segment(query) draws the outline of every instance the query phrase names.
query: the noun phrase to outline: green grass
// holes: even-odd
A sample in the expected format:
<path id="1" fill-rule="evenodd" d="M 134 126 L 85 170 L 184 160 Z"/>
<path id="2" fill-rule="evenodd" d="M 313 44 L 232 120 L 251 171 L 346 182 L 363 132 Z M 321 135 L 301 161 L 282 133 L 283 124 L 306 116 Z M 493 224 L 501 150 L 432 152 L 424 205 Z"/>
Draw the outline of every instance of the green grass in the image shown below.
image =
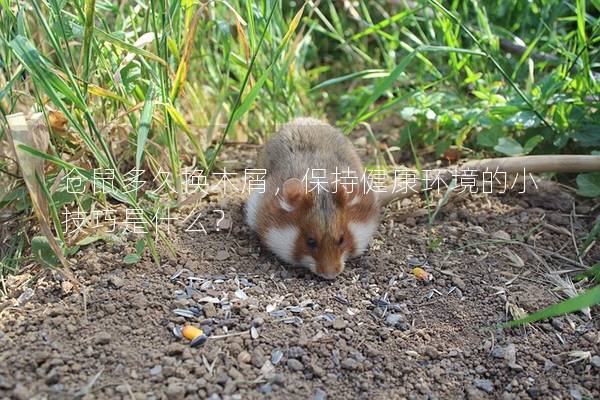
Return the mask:
<path id="1" fill-rule="evenodd" d="M 8 149 L 7 114 L 33 110 L 43 112 L 49 126 L 51 108 L 66 117 L 68 132 L 50 128 L 50 147 L 46 155 L 26 146 L 20 149 L 46 159 L 46 176 L 39 178 L 49 205 L 53 229 L 67 255 L 76 254 L 80 239 L 63 235 L 56 218 L 62 207 L 76 205 L 86 213 L 97 205 L 121 204 L 144 210 L 144 218 L 150 227 L 161 205 L 175 208 L 183 198 L 181 168 L 187 165 L 208 172 L 220 169 L 220 153 L 226 140 L 261 142 L 279 126 L 297 115 L 327 116 L 348 134 L 358 127 L 395 115 L 405 120 L 395 145 L 405 152 L 416 155 L 422 149 L 434 150 L 438 156 L 451 146 L 469 149 L 474 154 L 491 156 L 529 154 L 574 153 L 589 154 L 600 149 L 600 42 L 599 1 L 540 0 L 532 3 L 515 0 L 486 2 L 421 0 L 412 2 L 359 1 L 344 10 L 338 1 L 322 0 L 318 8 L 299 2 L 233 0 L 204 3 L 192 0 L 109 1 L 105 0 L 0 0 L 0 112 L 0 143 Z M 5 151 L 0 159 L 0 208 L 21 219 L 32 215 L 32 204 L 12 157 Z M 61 175 L 73 168 L 90 185 L 95 167 L 115 170 L 115 187 L 106 194 L 68 194 Z M 17 269 L 27 259 L 35 231 L 30 224 L 1 246 L 0 277 Z M 127 171 L 133 168 L 147 170 L 148 176 L 176 189 L 168 199 L 127 191 Z M 597 174 L 580 175 L 580 194 L 594 195 L 600 186 Z M 152 233 L 147 234 L 145 246 L 159 260 Z M 587 238 L 588 246 L 598 234 L 597 230 Z M 429 218 L 434 219 L 442 202 Z"/>

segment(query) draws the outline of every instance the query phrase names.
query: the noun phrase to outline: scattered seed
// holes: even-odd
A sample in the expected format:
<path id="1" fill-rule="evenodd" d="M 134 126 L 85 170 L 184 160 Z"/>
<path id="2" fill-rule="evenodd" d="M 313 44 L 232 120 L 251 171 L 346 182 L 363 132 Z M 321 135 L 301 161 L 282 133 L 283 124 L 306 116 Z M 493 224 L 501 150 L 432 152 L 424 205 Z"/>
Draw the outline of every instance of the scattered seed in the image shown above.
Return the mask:
<path id="1" fill-rule="evenodd" d="M 188 299 L 189 298 L 187 294 L 182 290 L 177 290 L 174 292 L 176 300 L 184 299 Z"/>
<path id="2" fill-rule="evenodd" d="M 241 300 L 246 300 L 248 297 L 246 293 L 241 289 L 237 289 L 235 292 L 236 297 L 240 299 Z"/>
<path id="3" fill-rule="evenodd" d="M 195 347 L 205 343 L 208 337 L 206 335 L 202 334 L 192 340 L 190 344 L 191 347 Z"/>
<path id="4" fill-rule="evenodd" d="M 300 313 L 304 311 L 304 307 L 298 306 L 291 306 L 293 307 L 289 307 L 288 310 L 293 313 Z"/>
<path id="5" fill-rule="evenodd" d="M 172 311 L 177 315 L 186 318 L 194 318 L 196 315 L 191 311 L 187 309 L 176 309 Z"/>
<path id="6" fill-rule="evenodd" d="M 287 313 L 283 310 L 277 310 L 269 312 L 269 316 L 270 315 L 275 318 L 281 318 L 285 316 L 286 314 Z"/>
<path id="7" fill-rule="evenodd" d="M 281 360 L 283 357 L 283 352 L 278 348 L 274 348 L 271 353 L 271 362 L 273 365 L 277 365 Z"/>
<path id="8" fill-rule="evenodd" d="M 200 328 L 191 325 L 187 325 L 182 328 L 181 332 L 183 336 L 189 340 L 192 340 L 198 336 L 204 333 Z"/>
<path id="9" fill-rule="evenodd" d="M 150 374 L 154 376 L 159 375 L 162 371 L 162 367 L 161 365 L 157 365 L 150 369 Z"/>
<path id="10" fill-rule="evenodd" d="M 429 273 L 423 269 L 419 267 L 415 267 L 412 271 L 413 274 L 417 280 L 428 282 L 432 280 L 433 280 L 433 276 Z"/>
<path id="11" fill-rule="evenodd" d="M 170 277 L 170 281 L 172 281 L 172 282 L 176 280 L 180 277 L 183 272 L 187 272 L 186 271 L 191 273 L 192 272 L 185 268 L 184 268 L 182 269 L 181 269 L 176 272 Z"/>
<path id="12" fill-rule="evenodd" d="M 218 299 L 219 298 L 214 297 L 206 296 L 208 297 L 204 297 L 198 300 L 199 303 L 207 303 L 218 304 L 222 302 Z"/>
<path id="13" fill-rule="evenodd" d="M 183 338 L 182 331 L 183 327 L 181 325 L 177 325 L 173 327 L 172 332 L 175 337 L 179 339 L 181 339 Z"/>
<path id="14" fill-rule="evenodd" d="M 411 267 L 419 267 L 424 265 L 426 261 L 422 261 L 417 258 L 410 258 L 407 262 L 410 268 Z"/>
<path id="15" fill-rule="evenodd" d="M 188 310 L 190 311 L 197 317 L 201 315 L 201 309 L 200 309 L 197 307 L 189 307 Z"/>
<path id="16" fill-rule="evenodd" d="M 303 320 L 299 317 L 295 316 L 293 317 L 285 318 L 280 321 L 287 324 L 293 324 L 297 326 L 299 326 L 303 324 Z"/>
<path id="17" fill-rule="evenodd" d="M 257 339 L 259 337 L 259 333 L 258 329 L 254 326 L 252 326 L 250 330 L 250 332 L 252 339 Z"/>
<path id="18" fill-rule="evenodd" d="M 333 296 L 334 300 L 335 300 L 344 305 L 350 305 L 350 302 L 345 298 L 339 294 L 334 294 Z"/>
<path id="19" fill-rule="evenodd" d="M 314 318 L 314 321 L 322 320 L 323 319 L 329 322 L 333 322 L 336 318 L 335 319 L 335 315 L 328 313 L 320 315 L 319 315 Z"/>

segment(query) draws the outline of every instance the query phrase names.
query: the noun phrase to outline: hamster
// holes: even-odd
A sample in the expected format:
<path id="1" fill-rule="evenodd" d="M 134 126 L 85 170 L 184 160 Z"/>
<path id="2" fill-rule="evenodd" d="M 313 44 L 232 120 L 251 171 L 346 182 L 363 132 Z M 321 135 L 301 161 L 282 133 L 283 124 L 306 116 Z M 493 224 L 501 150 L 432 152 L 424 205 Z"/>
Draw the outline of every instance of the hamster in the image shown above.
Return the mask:
<path id="1" fill-rule="evenodd" d="M 285 262 L 304 266 L 314 273 L 326 279 L 333 279 L 343 271 L 346 260 L 359 255 L 367 248 L 378 227 L 380 210 L 375 192 L 368 190 L 368 180 L 364 178 L 363 166 L 352 144 L 340 131 L 326 123 L 312 118 L 298 118 L 282 127 L 266 144 L 260 154 L 257 167 L 266 170 L 264 191 L 252 191 L 246 203 L 246 222 L 258 235 L 261 241 L 268 249 Z"/>

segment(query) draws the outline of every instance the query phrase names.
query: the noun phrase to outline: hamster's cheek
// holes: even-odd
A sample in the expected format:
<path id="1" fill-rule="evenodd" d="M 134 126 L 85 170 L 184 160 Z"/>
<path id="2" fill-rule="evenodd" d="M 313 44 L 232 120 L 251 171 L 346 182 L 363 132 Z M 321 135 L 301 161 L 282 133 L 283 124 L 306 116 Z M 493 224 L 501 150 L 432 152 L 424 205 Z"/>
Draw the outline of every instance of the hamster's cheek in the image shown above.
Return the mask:
<path id="1" fill-rule="evenodd" d="M 296 263 L 293 256 L 294 247 L 299 235 L 299 230 L 293 226 L 285 226 L 287 227 L 273 228 L 268 229 L 264 236 L 265 245 L 275 254 L 284 261 L 292 264 Z"/>
<path id="2" fill-rule="evenodd" d="M 257 225 L 258 213 L 262 198 L 262 193 L 257 191 L 253 191 L 246 202 L 245 207 L 245 211 L 246 222 L 250 227 L 253 231 L 257 231 Z"/>
<path id="3" fill-rule="evenodd" d="M 309 255 L 306 255 L 302 257 L 301 262 L 302 265 L 307 268 L 312 272 L 315 273 L 316 269 L 316 261 L 313 257 Z"/>
<path id="4" fill-rule="evenodd" d="M 352 222 L 348 224 L 348 228 L 353 235 L 354 245 L 354 251 L 351 255 L 355 257 L 359 255 L 365 251 L 378 227 L 377 219 L 373 221 Z"/>

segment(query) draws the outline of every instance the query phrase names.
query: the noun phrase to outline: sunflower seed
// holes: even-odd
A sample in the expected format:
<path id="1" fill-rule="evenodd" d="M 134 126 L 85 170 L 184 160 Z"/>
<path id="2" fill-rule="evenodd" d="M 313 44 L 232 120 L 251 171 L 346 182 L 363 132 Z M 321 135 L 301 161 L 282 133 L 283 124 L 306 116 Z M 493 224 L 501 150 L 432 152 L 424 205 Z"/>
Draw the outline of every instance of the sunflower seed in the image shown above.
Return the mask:
<path id="1" fill-rule="evenodd" d="M 188 272 L 192 272 L 185 268 L 179 270 L 172 275 L 171 274 L 170 281 L 174 281 L 178 279 L 183 272 L 187 271 Z"/>
<path id="2" fill-rule="evenodd" d="M 344 305 L 350 305 L 350 302 L 345 298 L 339 294 L 334 294 L 333 296 L 334 300 L 335 300 Z"/>
<path id="3" fill-rule="evenodd" d="M 248 297 L 246 293 L 242 290 L 241 289 L 237 289 L 235 292 L 236 297 L 240 299 L 241 300 L 246 300 Z"/>
<path id="4" fill-rule="evenodd" d="M 422 261 L 417 258 L 411 258 L 407 260 L 407 262 L 410 267 L 414 267 L 423 266 L 425 263 L 425 261 Z"/>
<path id="5" fill-rule="evenodd" d="M 257 339 L 259 337 L 259 333 L 258 329 L 254 326 L 252 326 L 250 330 L 250 332 L 252 339 Z"/>
<path id="6" fill-rule="evenodd" d="M 275 348 L 272 350 L 271 357 L 271 362 L 273 365 L 277 365 L 281 360 L 283 357 L 283 353 L 279 348 Z"/>
<path id="7" fill-rule="evenodd" d="M 191 341 L 190 344 L 191 347 L 195 347 L 200 345 L 206 342 L 207 338 L 208 337 L 204 334 L 200 334 Z"/>
<path id="8" fill-rule="evenodd" d="M 196 315 L 191 311 L 187 309 L 176 309 L 172 311 L 177 315 L 186 318 L 194 318 Z"/>
<path id="9" fill-rule="evenodd" d="M 173 327 L 172 332 L 175 337 L 179 339 L 181 339 L 183 338 L 182 333 L 183 326 L 181 325 L 177 325 Z"/>
<path id="10" fill-rule="evenodd" d="M 177 300 L 183 299 L 187 299 L 189 298 L 185 292 L 181 290 L 176 290 L 174 293 Z"/>
<path id="11" fill-rule="evenodd" d="M 328 313 L 320 315 L 319 315 L 314 318 L 314 321 L 322 320 L 322 319 L 327 321 L 332 322 L 335 320 L 335 315 Z"/>
<path id="12" fill-rule="evenodd" d="M 286 314 L 287 313 L 283 310 L 276 310 L 271 312 L 270 311 L 269 315 L 275 318 L 280 318 L 285 316 Z"/>
<path id="13" fill-rule="evenodd" d="M 299 317 L 295 316 L 293 317 L 292 317 L 281 319 L 281 322 L 288 324 L 293 324 L 297 326 L 299 326 L 303 324 L 303 320 Z"/>
<path id="14" fill-rule="evenodd" d="M 199 303 L 207 303 L 218 304 L 222 302 L 218 299 L 219 298 L 214 297 L 207 296 L 198 300 Z"/>

